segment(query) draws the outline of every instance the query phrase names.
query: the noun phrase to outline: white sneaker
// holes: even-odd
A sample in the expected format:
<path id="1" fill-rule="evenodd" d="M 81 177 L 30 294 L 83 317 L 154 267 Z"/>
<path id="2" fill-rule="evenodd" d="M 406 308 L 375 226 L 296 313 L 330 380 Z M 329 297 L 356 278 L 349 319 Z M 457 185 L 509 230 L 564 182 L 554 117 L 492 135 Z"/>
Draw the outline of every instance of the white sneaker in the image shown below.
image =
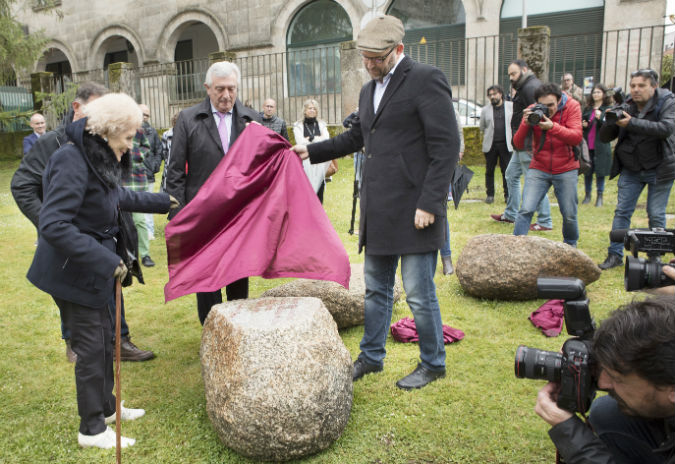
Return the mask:
<path id="1" fill-rule="evenodd" d="M 122 421 L 129 421 L 137 419 L 145 415 L 145 409 L 138 409 L 126 408 L 122 405 L 124 405 L 124 401 L 121 401 L 121 413 Z M 105 418 L 105 424 L 110 424 L 116 422 L 116 413 L 113 413 L 112 415 Z"/>
<path id="2" fill-rule="evenodd" d="M 82 447 L 96 447 L 104 449 L 116 448 L 116 434 L 114 430 L 109 427 L 108 426 L 104 432 L 94 435 L 85 435 L 81 433 L 78 433 L 78 444 Z M 121 439 L 121 449 L 135 444 L 135 439 L 122 436 Z"/>

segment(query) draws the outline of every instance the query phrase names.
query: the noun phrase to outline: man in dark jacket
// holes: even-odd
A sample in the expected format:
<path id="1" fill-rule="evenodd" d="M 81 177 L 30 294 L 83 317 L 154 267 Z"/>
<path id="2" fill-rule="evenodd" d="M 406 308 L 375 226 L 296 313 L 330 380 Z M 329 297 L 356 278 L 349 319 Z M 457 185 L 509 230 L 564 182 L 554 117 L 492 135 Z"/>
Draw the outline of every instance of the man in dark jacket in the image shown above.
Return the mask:
<path id="1" fill-rule="evenodd" d="M 241 73 L 235 64 L 228 62 L 216 62 L 208 69 L 204 85 L 208 96 L 203 102 L 181 111 L 174 129 L 166 181 L 166 192 L 172 195 L 179 201 L 181 209 L 196 196 L 199 189 L 208 178 L 248 123 L 252 121 L 260 122 L 259 114 L 243 105 L 237 96 Z M 212 306 L 222 302 L 222 294 L 220 290 L 214 292 L 197 293 L 197 303 L 200 322 L 203 324 Z M 227 300 L 248 298 L 248 277 L 236 281 L 226 286 Z M 170 219 L 178 212 L 177 208 L 175 213 L 170 213 Z"/>
<path id="2" fill-rule="evenodd" d="M 552 427 L 548 433 L 567 464 L 593 463 L 603 464 L 618 463 L 662 463 L 675 464 L 675 305 L 671 298 L 635 301 L 615 311 L 601 325 L 594 336 L 591 352 L 598 366 L 597 387 L 610 393 L 592 402 L 589 421 L 594 430 L 584 424 L 578 416 L 557 406 L 556 400 L 560 385 L 550 382 L 540 390 L 534 411 Z"/>
<path id="3" fill-rule="evenodd" d="M 278 133 L 287 140 L 290 140 L 287 129 L 287 125 L 285 121 L 276 115 L 277 106 L 274 99 L 268 98 L 263 102 L 263 111 L 260 113 L 262 125 Z"/>
<path id="4" fill-rule="evenodd" d="M 138 105 L 141 109 L 143 116 L 142 130 L 150 145 L 150 149 L 143 160 L 147 171 L 147 179 L 146 190 L 150 192 L 154 191 L 155 176 L 159 171 L 163 158 L 163 148 L 162 143 L 157 131 L 149 122 L 151 116 L 149 107 L 144 104 Z M 152 214 L 146 214 L 146 223 L 148 231 L 148 240 L 154 240 L 154 219 Z M 151 259 L 147 263 L 154 265 Z"/>
<path id="5" fill-rule="evenodd" d="M 403 54 L 404 27 L 400 20 L 390 15 L 372 19 L 360 32 L 357 41 L 365 67 L 372 78 L 361 90 L 359 101 L 359 118 L 354 119 L 349 130 L 329 140 L 292 148 L 303 158 L 309 158 L 312 163 L 324 162 L 365 148 L 365 156 L 360 207 L 361 215 L 358 247 L 366 249 L 364 268 L 366 289 L 364 334 L 360 346 L 361 352 L 353 367 L 353 379 L 357 380 L 367 373 L 383 371 L 385 344 L 392 314 L 394 277 L 400 259 L 403 282 L 419 335 L 420 362 L 414 372 L 397 382 L 398 387 L 406 390 L 420 388 L 445 375 L 445 357 L 440 310 L 433 281 L 438 253 L 444 242 L 447 195 L 451 174 L 457 162 L 459 153 L 459 136 L 452 104 L 451 90 L 443 73 L 436 68 L 418 63 Z"/>
<path id="6" fill-rule="evenodd" d="M 628 229 L 639 197 L 646 185 L 648 190 L 647 209 L 650 228 L 666 226 L 666 208 L 675 175 L 675 154 L 672 149 L 675 145 L 675 98 L 669 90 L 658 88 L 658 76 L 654 70 L 639 70 L 631 74 L 630 87 L 630 95 L 625 102 L 625 108 L 618 119 L 614 121 L 605 116 L 605 122 L 600 130 L 600 138 L 602 142 L 609 142 L 618 137 L 610 178 L 619 175 L 617 204 L 611 230 Z M 623 265 L 623 243 L 611 242 L 608 251 L 608 256 L 599 266 L 604 270 Z"/>
<path id="7" fill-rule="evenodd" d="M 505 174 L 509 195 L 504 213 L 491 215 L 492 219 L 501 222 L 514 223 L 521 205 L 521 189 L 520 179 L 528 170 L 532 155 L 531 139 L 528 139 L 521 150 L 514 149 Z M 521 123 L 523 112 L 526 108 L 535 102 L 534 93 L 541 83 L 523 60 L 512 61 L 508 68 L 508 75 L 513 88 L 517 91 L 513 99 L 513 112 L 511 120 L 511 133 L 515 135 Z M 552 230 L 552 222 L 548 197 L 544 196 L 537 208 L 537 220 L 530 230 Z"/>
<path id="8" fill-rule="evenodd" d="M 67 123 L 77 121 L 84 116 L 82 109 L 88 103 L 109 92 L 104 86 L 93 82 L 87 82 L 79 85 L 71 110 L 66 117 L 62 125 L 40 137 L 29 152 L 23 158 L 11 181 L 11 192 L 20 210 L 34 225 L 39 231 L 39 217 L 43 198 L 42 181 L 43 173 L 52 154 L 68 141 L 65 130 Z M 124 304 L 122 300 L 122 316 L 120 329 L 122 336 L 121 346 L 122 348 L 121 361 L 139 361 L 154 358 L 154 352 L 140 349 L 130 341 L 129 329 L 125 317 Z M 63 322 L 63 313 L 59 306 L 62 322 L 61 329 L 63 338 L 66 344 L 66 353 L 69 361 L 74 362 L 77 358 L 70 345 L 70 334 Z"/>

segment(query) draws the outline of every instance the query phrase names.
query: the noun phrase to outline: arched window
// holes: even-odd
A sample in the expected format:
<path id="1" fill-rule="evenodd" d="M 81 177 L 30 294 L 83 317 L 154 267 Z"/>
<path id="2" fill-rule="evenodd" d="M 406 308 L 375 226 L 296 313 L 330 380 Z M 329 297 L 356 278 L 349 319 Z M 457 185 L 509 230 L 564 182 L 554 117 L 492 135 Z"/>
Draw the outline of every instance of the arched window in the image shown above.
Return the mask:
<path id="1" fill-rule="evenodd" d="M 569 72 L 574 74 L 576 84 L 581 84 L 586 77 L 593 77 L 598 82 L 601 67 L 604 13 L 604 0 L 566 0 L 562 2 L 526 2 L 527 26 L 548 26 L 551 31 L 549 81 L 559 83 L 563 73 Z M 502 56 L 515 56 L 517 29 L 521 27 L 522 15 L 522 0 L 504 0 L 501 8 L 500 34 L 513 36 L 513 40 L 507 42 L 512 49 L 510 54 L 506 49 Z M 500 67 L 505 75 L 508 63 L 500 63 Z"/>
<path id="2" fill-rule="evenodd" d="M 287 42 L 289 77 L 289 92 L 290 96 L 309 95 L 314 95 L 340 92 L 340 68 L 338 43 L 353 40 L 352 26 L 348 16 L 344 9 L 337 2 L 330 0 L 316 0 L 309 3 L 298 12 L 291 22 L 287 35 Z"/>
<path id="3" fill-rule="evenodd" d="M 434 65 L 444 72 L 451 84 L 464 84 L 465 54 L 465 27 L 466 17 L 464 8 L 461 0 L 394 0 L 386 13 L 402 20 L 406 31 L 404 42 L 406 46 L 406 53 L 416 60 Z"/>

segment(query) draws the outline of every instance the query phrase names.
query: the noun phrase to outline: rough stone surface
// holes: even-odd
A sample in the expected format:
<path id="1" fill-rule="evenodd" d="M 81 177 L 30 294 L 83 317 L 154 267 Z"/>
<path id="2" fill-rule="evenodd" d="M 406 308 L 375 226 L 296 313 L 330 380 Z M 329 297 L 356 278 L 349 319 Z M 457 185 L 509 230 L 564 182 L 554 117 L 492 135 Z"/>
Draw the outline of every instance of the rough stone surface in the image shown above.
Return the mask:
<path id="1" fill-rule="evenodd" d="M 315 298 L 262 298 L 253 300 L 236 300 L 213 307 L 204 325 L 200 353 L 208 414 L 223 444 L 243 455 L 257 460 L 282 461 L 303 457 L 325 449 L 340 436 L 349 418 L 352 402 L 352 364 L 350 355 L 339 336 L 335 323 L 321 301 Z"/>
<path id="2" fill-rule="evenodd" d="M 525 300 L 537 298 L 536 281 L 539 276 L 556 276 L 575 277 L 580 279 L 587 285 L 595 281 L 600 277 L 601 269 L 583 252 L 566 244 L 535 236 L 519 236 L 496 234 L 474 236 L 463 249 L 457 262 L 456 273 L 462 288 L 471 295 L 482 298 L 508 300 Z"/>
<path id="3" fill-rule="evenodd" d="M 339 329 L 360 325 L 364 324 L 364 309 L 365 289 L 363 263 L 351 264 L 351 273 L 349 290 L 334 282 L 308 279 L 298 279 L 267 291 L 263 293 L 262 297 L 315 297 L 320 298 L 334 319 Z M 394 290 L 394 302 L 398 301 L 402 294 L 402 284 L 397 274 Z"/>

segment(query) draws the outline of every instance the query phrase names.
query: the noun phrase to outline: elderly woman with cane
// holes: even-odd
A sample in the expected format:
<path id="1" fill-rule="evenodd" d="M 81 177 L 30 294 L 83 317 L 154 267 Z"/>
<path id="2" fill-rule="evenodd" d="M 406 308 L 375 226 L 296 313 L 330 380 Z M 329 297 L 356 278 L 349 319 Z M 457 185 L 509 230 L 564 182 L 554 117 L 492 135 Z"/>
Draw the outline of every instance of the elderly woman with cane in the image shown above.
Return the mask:
<path id="1" fill-rule="evenodd" d="M 65 128 L 69 141 L 51 156 L 43 175 L 44 202 L 39 217 L 39 242 L 27 277 L 34 285 L 60 301 L 65 323 L 71 332 L 72 349 L 77 355 L 75 371 L 78 411 L 80 418 L 78 442 L 82 447 L 112 448 L 116 446 L 115 432 L 106 425 L 117 420 L 113 388 L 112 319 L 107 305 L 113 304 L 114 279 L 123 280 L 127 272 L 126 266 L 116 252 L 116 241 L 120 228 L 120 210 L 154 213 L 164 213 L 177 205 L 176 200 L 164 193 L 133 192 L 120 187 L 121 171 L 129 168 L 129 154 L 134 136 L 142 121 L 141 110 L 132 98 L 124 94 L 108 94 L 86 105 L 84 117 Z M 121 406 L 121 420 L 134 420 L 146 412 L 141 409 L 129 409 Z M 121 447 L 132 446 L 136 441 L 122 436 Z"/>

